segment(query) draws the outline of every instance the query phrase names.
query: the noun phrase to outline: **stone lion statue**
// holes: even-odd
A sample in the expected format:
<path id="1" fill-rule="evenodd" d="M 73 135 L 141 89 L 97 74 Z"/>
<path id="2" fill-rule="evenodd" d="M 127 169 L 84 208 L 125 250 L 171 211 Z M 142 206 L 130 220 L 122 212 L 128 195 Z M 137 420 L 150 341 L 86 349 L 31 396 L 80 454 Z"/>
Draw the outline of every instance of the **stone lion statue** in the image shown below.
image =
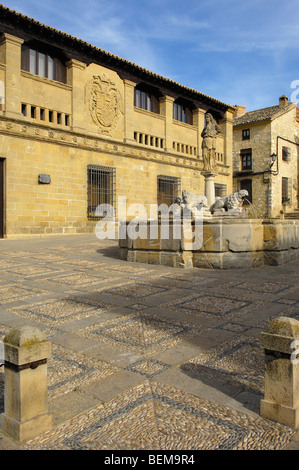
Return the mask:
<path id="1" fill-rule="evenodd" d="M 206 196 L 199 194 L 194 194 L 187 190 L 182 191 L 182 203 L 191 207 L 196 207 L 200 209 L 202 207 L 208 207 L 208 204 Z"/>
<path id="2" fill-rule="evenodd" d="M 215 203 L 210 207 L 210 210 L 212 214 L 216 211 L 223 212 L 230 210 L 237 210 L 241 208 L 242 207 L 244 198 L 248 197 L 249 195 L 247 190 L 241 190 L 239 191 L 234 193 L 230 195 L 224 196 L 226 197 L 216 199 Z"/>
<path id="3" fill-rule="evenodd" d="M 194 194 L 187 190 L 183 190 L 182 195 L 176 198 L 175 203 L 182 211 L 187 211 L 184 213 L 188 213 L 192 216 L 200 215 L 198 213 L 203 213 L 206 217 L 207 215 L 212 216 L 209 210 L 208 203 L 206 196 L 199 194 Z"/>

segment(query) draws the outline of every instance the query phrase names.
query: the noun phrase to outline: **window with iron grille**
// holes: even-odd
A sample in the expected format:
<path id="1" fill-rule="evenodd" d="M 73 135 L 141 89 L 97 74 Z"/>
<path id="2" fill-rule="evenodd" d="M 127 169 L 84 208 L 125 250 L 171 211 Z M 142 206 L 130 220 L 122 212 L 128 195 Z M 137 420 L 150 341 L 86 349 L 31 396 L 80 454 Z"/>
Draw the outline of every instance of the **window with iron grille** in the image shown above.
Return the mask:
<path id="1" fill-rule="evenodd" d="M 158 178 L 158 193 L 157 195 L 158 205 L 162 204 L 166 204 L 170 206 L 174 203 L 176 198 L 180 195 L 180 177 L 175 177 L 159 175 Z"/>
<path id="2" fill-rule="evenodd" d="M 227 185 L 218 183 L 215 183 L 215 197 L 223 197 L 227 195 Z"/>
<path id="3" fill-rule="evenodd" d="M 100 215 L 97 211 L 97 207 L 102 204 L 106 204 L 112 206 L 110 207 L 115 207 L 115 178 L 116 172 L 115 168 L 96 165 L 88 165 L 87 169 L 88 173 L 87 177 L 88 179 L 88 217 L 100 217 Z"/>

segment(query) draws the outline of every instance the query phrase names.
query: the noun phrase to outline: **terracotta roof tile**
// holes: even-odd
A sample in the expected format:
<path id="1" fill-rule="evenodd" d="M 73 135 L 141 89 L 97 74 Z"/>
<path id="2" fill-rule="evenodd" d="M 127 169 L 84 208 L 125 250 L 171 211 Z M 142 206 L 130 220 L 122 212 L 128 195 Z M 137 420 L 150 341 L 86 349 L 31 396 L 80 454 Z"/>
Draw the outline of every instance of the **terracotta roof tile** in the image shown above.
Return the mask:
<path id="1" fill-rule="evenodd" d="M 200 98 L 220 106 L 227 109 L 233 110 L 235 107 L 189 87 L 180 84 L 170 79 L 150 71 L 132 62 L 117 56 L 100 48 L 59 30 L 41 23 L 36 20 L 6 7 L 0 4 L 0 14 L 6 14 L 12 19 L 18 20 L 29 23 L 41 30 L 47 31 L 71 41 L 75 44 L 85 47 L 91 51 L 101 52 L 105 56 L 115 60 L 136 70 L 144 73 L 148 76 L 162 81 L 166 84 L 172 84 L 179 88 Z"/>
<path id="2" fill-rule="evenodd" d="M 290 103 L 285 106 L 280 106 L 278 105 L 257 110 L 248 112 L 241 116 L 234 119 L 234 126 L 237 126 L 272 120 L 285 113 L 289 111 L 296 106 L 296 103 Z"/>

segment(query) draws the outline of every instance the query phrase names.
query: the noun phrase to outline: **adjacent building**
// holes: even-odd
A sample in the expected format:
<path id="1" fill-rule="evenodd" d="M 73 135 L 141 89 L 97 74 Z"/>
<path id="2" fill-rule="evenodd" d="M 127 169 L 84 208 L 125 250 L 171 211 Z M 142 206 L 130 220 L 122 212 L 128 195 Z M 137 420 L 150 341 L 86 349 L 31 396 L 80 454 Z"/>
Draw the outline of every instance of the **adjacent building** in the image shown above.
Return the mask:
<path id="1" fill-rule="evenodd" d="M 136 202 L 148 208 L 153 204 L 165 202 L 170 203 L 185 189 L 195 193 L 204 194 L 204 185 L 202 149 L 202 133 L 207 112 L 212 115 L 220 129 L 217 139 L 215 188 L 216 196 L 232 192 L 232 147 L 234 107 L 154 73 L 85 42 L 4 7 L 0 4 L 0 238 L 24 234 L 44 234 L 92 232 L 99 218 L 97 207 L 101 204 L 112 205 L 117 216 L 119 200 L 126 200 L 127 207 Z"/>
<path id="2" fill-rule="evenodd" d="M 298 206 L 298 167 L 299 145 L 299 117 L 297 103 L 290 103 L 286 96 L 281 96 L 276 105 L 247 113 L 245 107 L 237 107 L 234 120 L 234 190 L 246 189 L 249 194 L 247 204 L 249 215 L 255 218 L 268 218 L 279 217 L 282 211 L 287 214 L 294 213 Z"/>

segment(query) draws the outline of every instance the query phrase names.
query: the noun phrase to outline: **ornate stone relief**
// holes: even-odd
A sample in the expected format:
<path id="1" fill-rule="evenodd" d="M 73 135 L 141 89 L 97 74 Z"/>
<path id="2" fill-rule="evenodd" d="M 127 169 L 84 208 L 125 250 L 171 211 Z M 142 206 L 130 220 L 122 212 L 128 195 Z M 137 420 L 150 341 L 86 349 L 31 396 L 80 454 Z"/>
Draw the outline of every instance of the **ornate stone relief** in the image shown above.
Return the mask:
<path id="1" fill-rule="evenodd" d="M 87 87 L 88 91 L 89 109 L 92 118 L 94 122 L 100 129 L 101 133 L 110 134 L 115 127 L 119 118 L 119 114 L 123 112 L 123 101 L 119 91 L 116 86 L 107 75 L 104 74 L 100 75 L 94 75 L 92 79 L 89 82 Z"/>

